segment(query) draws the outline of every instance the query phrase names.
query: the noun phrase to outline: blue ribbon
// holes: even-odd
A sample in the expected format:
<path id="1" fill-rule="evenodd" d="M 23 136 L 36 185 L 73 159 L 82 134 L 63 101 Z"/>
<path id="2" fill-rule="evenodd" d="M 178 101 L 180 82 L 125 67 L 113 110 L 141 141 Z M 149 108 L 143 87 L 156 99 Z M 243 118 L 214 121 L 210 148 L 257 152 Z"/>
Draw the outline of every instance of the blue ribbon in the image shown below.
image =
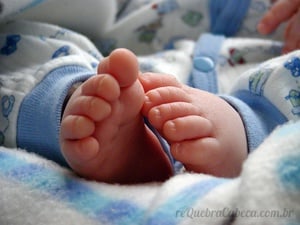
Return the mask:
<path id="1" fill-rule="evenodd" d="M 239 29 L 248 10 L 251 0 L 210 0 L 209 7 L 211 24 L 210 25 L 210 32 L 217 34 L 221 34 L 227 36 L 232 36 L 236 34 Z"/>

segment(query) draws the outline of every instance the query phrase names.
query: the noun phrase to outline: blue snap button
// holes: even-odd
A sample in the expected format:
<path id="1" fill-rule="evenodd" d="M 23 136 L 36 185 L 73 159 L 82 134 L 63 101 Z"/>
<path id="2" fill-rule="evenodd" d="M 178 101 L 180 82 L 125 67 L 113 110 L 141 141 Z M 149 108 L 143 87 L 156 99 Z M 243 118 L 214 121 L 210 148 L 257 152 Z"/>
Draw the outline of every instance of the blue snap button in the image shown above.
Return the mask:
<path id="1" fill-rule="evenodd" d="M 195 57 L 194 60 L 194 65 L 196 69 L 202 72 L 209 72 L 213 70 L 215 65 L 214 61 L 209 57 L 203 56 L 199 57 Z"/>

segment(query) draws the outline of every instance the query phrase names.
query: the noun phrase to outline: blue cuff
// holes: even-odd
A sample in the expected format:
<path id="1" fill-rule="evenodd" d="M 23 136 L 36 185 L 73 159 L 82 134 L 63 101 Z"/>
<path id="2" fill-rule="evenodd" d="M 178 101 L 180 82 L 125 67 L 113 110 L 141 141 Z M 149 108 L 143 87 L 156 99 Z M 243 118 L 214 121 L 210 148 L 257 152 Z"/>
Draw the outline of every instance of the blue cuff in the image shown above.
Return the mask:
<path id="1" fill-rule="evenodd" d="M 248 145 L 248 151 L 250 152 L 256 149 L 263 141 L 274 129 L 277 126 L 286 122 L 287 118 L 271 103 L 266 99 L 261 96 L 254 95 L 247 91 L 241 91 L 234 93 L 234 96 L 221 95 L 220 97 L 227 101 L 230 105 L 234 107 L 240 115 L 244 125 L 246 133 Z"/>
<path id="2" fill-rule="evenodd" d="M 216 68 L 218 62 L 219 54 L 222 44 L 226 37 L 209 34 L 203 34 L 199 39 L 196 44 L 193 59 L 193 66 L 191 74 L 188 83 L 189 86 L 203 90 L 213 93 L 217 93 L 218 91 Z"/>
<path id="3" fill-rule="evenodd" d="M 227 36 L 234 36 L 238 31 L 248 10 L 251 0 L 210 0 L 209 6 L 210 16 L 210 32 L 216 34 L 221 34 Z"/>
<path id="4" fill-rule="evenodd" d="M 95 74 L 95 72 L 83 67 L 76 65 L 71 65 L 69 66 L 64 66 L 56 69 L 47 74 L 43 80 L 25 97 L 20 107 L 17 125 L 17 146 L 38 154 L 62 165 L 67 165 L 60 151 L 59 138 L 61 117 L 64 100 L 73 84 L 87 79 L 91 76 Z"/>

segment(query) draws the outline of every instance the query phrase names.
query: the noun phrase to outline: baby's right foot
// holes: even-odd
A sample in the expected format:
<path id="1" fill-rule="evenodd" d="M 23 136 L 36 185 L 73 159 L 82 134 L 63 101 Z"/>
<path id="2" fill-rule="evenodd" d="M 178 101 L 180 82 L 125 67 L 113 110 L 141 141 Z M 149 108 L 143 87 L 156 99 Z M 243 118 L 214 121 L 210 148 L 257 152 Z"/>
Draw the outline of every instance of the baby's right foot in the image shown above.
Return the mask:
<path id="1" fill-rule="evenodd" d="M 176 81 L 174 77 L 161 74 L 153 74 L 149 73 L 141 76 L 140 80 L 143 85 L 147 97 L 144 105 L 143 112 L 150 122 L 170 144 L 173 157 L 184 164 L 186 170 L 202 173 L 206 173 L 218 176 L 229 177 L 233 177 L 238 175 L 241 169 L 242 163 L 247 155 L 247 151 L 246 138 L 243 124 L 241 119 L 237 112 L 226 102 L 213 94 L 183 85 Z"/>
<path id="2" fill-rule="evenodd" d="M 107 182 L 130 183 L 153 181 L 162 181 L 168 178 L 172 173 L 170 162 L 157 139 L 149 129 L 145 126 L 141 111 L 144 100 L 144 91 L 138 79 L 139 71 L 136 57 L 130 52 L 124 49 L 120 49 L 115 51 L 107 58 L 102 61 L 98 68 L 99 75 L 93 76 L 76 89 L 68 102 L 63 115 L 61 126 L 61 144 L 62 152 L 72 169 L 80 175 L 86 178 Z"/>

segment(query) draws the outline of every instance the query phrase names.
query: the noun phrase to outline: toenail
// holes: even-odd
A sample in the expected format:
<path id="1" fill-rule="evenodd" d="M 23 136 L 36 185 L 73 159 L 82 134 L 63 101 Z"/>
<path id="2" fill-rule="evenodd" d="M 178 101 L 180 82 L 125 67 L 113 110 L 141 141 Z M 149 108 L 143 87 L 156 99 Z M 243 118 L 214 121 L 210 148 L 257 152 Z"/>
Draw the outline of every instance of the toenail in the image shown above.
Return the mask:
<path id="1" fill-rule="evenodd" d="M 155 109 L 153 110 L 154 112 L 154 116 L 158 119 L 162 118 L 161 117 L 161 113 L 159 109 Z"/>
<path id="2" fill-rule="evenodd" d="M 101 86 L 107 77 L 104 75 L 102 76 L 101 76 L 98 82 L 98 86 Z"/>
<path id="3" fill-rule="evenodd" d="M 176 143 L 174 144 L 173 145 L 173 154 L 177 155 L 181 154 L 180 145 L 180 143 Z"/>
<path id="4" fill-rule="evenodd" d="M 175 132 L 176 132 L 176 126 L 174 122 L 172 121 L 168 121 L 168 126 L 170 130 L 170 131 Z"/>
<path id="5" fill-rule="evenodd" d="M 148 97 L 150 96 L 145 96 L 145 104 L 150 104 L 151 102 L 150 98 Z"/>

